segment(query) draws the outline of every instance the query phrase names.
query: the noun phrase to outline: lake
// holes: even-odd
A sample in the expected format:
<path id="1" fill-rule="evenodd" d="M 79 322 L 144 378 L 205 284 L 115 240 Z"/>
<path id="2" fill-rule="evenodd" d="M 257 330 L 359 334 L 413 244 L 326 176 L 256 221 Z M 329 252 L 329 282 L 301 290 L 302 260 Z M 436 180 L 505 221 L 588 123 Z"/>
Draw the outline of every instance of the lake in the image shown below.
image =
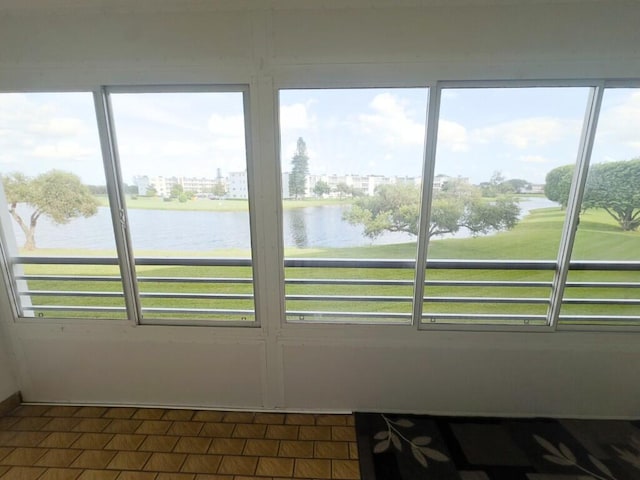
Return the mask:
<path id="1" fill-rule="evenodd" d="M 221 212 L 130 209 L 128 213 L 134 250 L 206 251 L 218 249 L 237 248 L 250 248 L 248 212 Z M 363 227 L 353 226 L 342 220 L 343 213 L 349 206 L 322 206 L 283 210 L 284 243 L 286 247 L 317 248 L 350 247 L 412 242 L 416 238 L 403 233 L 385 233 L 374 241 L 362 235 Z M 39 248 L 115 249 L 109 209 L 102 206 L 94 217 L 75 219 L 64 225 L 55 225 L 45 217 L 40 218 L 36 232 L 36 241 Z M 520 202 L 522 217 L 533 209 L 558 206 L 545 198 L 531 198 Z M 24 236 L 15 222 L 13 226 L 20 246 L 24 243 Z M 467 231 L 462 230 L 456 234 L 448 237 L 464 238 L 470 235 Z M 29 214 L 28 209 L 22 209 L 23 218 Z"/>

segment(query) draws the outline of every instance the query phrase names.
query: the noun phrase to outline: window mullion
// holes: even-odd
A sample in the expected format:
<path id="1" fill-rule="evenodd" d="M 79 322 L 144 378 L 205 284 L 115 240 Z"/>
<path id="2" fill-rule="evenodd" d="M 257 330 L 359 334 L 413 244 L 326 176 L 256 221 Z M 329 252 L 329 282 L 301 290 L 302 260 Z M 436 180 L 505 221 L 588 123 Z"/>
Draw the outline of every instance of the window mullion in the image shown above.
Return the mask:
<path id="1" fill-rule="evenodd" d="M 580 210 L 588 173 L 588 168 L 594 141 L 604 88 L 602 84 L 591 89 L 585 114 L 577 159 L 567 204 L 567 208 L 557 260 L 557 267 L 554 277 L 550 302 L 547 318 L 547 324 L 556 330 L 567 277 L 570 265 L 571 254 L 579 221 Z"/>
<path id="2" fill-rule="evenodd" d="M 94 93 L 94 98 L 106 180 L 107 190 L 116 244 L 117 254 L 122 280 L 126 308 L 128 318 L 136 324 L 140 323 L 142 316 L 135 270 L 135 264 L 129 231 L 124 192 L 122 186 L 122 177 L 117 152 L 117 146 L 111 110 L 107 91 L 104 87 Z"/>
<path id="3" fill-rule="evenodd" d="M 441 90 L 440 85 L 431 85 L 428 90 L 427 115 L 424 158 L 422 178 L 421 201 L 415 275 L 413 307 L 413 323 L 419 330 L 421 326 L 424 292 L 424 285 L 426 273 L 426 262 L 429 239 L 428 232 L 430 222 L 431 208 L 433 197 L 433 185 L 435 170 L 437 135 Z"/>

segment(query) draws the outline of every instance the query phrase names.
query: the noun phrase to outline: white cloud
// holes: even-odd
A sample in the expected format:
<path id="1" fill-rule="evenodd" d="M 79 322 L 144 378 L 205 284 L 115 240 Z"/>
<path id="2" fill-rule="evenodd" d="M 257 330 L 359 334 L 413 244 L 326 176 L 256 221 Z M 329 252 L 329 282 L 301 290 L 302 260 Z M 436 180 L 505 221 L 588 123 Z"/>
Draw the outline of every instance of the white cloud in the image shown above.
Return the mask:
<path id="1" fill-rule="evenodd" d="M 452 89 L 444 89 L 441 94 L 441 98 L 444 99 L 451 100 L 458 99 L 460 96 L 458 92 L 456 90 Z"/>
<path id="2" fill-rule="evenodd" d="M 162 143 L 160 151 L 163 155 L 168 156 L 187 157 L 197 155 L 202 155 L 206 150 L 206 146 L 202 143 L 198 142 L 184 141 L 171 140 L 166 142 Z"/>
<path id="3" fill-rule="evenodd" d="M 525 163 L 549 163 L 551 160 L 542 156 L 536 155 L 523 155 L 518 158 L 519 161 Z"/>
<path id="4" fill-rule="evenodd" d="M 391 145 L 422 145 L 424 141 L 425 130 L 423 122 L 419 122 L 412 119 L 404 104 L 400 103 L 396 97 L 389 93 L 383 93 L 375 96 L 369 106 L 376 112 L 372 114 L 361 114 L 357 117 L 359 122 L 360 130 L 366 133 L 377 136 L 382 139 L 384 143 Z"/>
<path id="5" fill-rule="evenodd" d="M 462 125 L 456 122 L 441 119 L 438 123 L 438 144 L 443 146 L 454 152 L 465 152 L 469 150 L 469 140 L 466 128 Z"/>
<path id="6" fill-rule="evenodd" d="M 90 156 L 97 153 L 92 149 L 84 147 L 75 142 L 67 141 L 63 141 L 53 144 L 39 145 L 33 149 L 32 153 L 34 157 L 53 159 L 57 159 L 72 160 Z"/>
<path id="7" fill-rule="evenodd" d="M 598 143 L 616 143 L 633 151 L 629 155 L 637 155 L 640 151 L 640 133 L 637 126 L 640 125 L 640 91 L 634 91 L 625 98 L 618 101 L 616 105 L 603 111 L 600 118 L 597 139 Z"/>
<path id="8" fill-rule="evenodd" d="M 280 122 L 280 127 L 282 130 L 289 129 L 310 129 L 315 120 L 315 119 L 309 112 L 308 105 L 301 103 L 296 103 L 289 105 L 282 105 L 279 112 Z"/>
<path id="9" fill-rule="evenodd" d="M 525 149 L 534 146 L 542 146 L 562 140 L 568 133 L 573 133 L 580 128 L 579 122 L 549 117 L 532 117 L 505 122 L 478 129 L 472 130 L 472 138 L 474 142 L 482 143 L 501 142 L 519 149 Z"/>
<path id="10" fill-rule="evenodd" d="M 28 126 L 28 130 L 37 134 L 61 136 L 75 136 L 83 134 L 90 131 L 81 119 L 69 117 L 54 117 L 45 120 L 47 121 L 39 121 Z"/>
<path id="11" fill-rule="evenodd" d="M 211 144 L 211 145 L 215 151 L 234 152 L 240 155 L 244 155 L 244 138 L 224 138 L 220 137 L 215 139 Z"/>
<path id="12" fill-rule="evenodd" d="M 148 143 L 142 139 L 138 140 L 130 137 L 123 138 L 118 139 L 118 149 L 121 159 L 125 159 L 125 163 L 140 162 L 142 158 L 154 155 L 155 151 L 151 144 Z"/>
<path id="13" fill-rule="evenodd" d="M 209 131 L 215 135 L 225 137 L 240 138 L 244 137 L 244 115 L 225 115 L 213 114 L 209 117 L 208 126 Z"/>
<path id="14" fill-rule="evenodd" d="M 185 120 L 183 115 L 178 114 L 170 108 L 163 108 L 163 100 L 160 99 L 166 94 L 158 94 L 159 98 L 152 93 L 152 96 L 136 94 L 113 94 L 111 97 L 117 129 L 121 122 L 133 122 L 130 124 L 145 125 L 152 125 L 155 129 L 159 126 L 172 127 L 188 130 L 201 130 L 202 126 Z"/>

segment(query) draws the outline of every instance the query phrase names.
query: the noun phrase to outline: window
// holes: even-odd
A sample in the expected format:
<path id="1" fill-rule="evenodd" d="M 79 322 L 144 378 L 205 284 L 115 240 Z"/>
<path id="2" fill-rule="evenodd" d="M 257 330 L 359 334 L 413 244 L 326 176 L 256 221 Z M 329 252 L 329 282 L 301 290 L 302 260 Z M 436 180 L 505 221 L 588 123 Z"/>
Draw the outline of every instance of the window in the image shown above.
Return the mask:
<path id="1" fill-rule="evenodd" d="M 419 212 L 427 96 L 426 88 L 298 90 L 280 90 L 280 106 L 283 231 L 285 259 L 286 318 L 290 321 L 317 321 L 411 323 L 416 249 L 416 228 Z M 378 209 L 384 203 L 385 211 Z"/>
<path id="2" fill-rule="evenodd" d="M 560 324 L 603 325 L 637 325 L 640 320 L 640 279 L 639 275 L 640 243 L 640 135 L 637 128 L 640 123 L 640 89 L 620 88 L 609 88 L 604 93 L 595 140 L 579 211 L 579 222 L 575 238 L 560 317 Z M 569 192 L 565 182 L 558 181 L 558 194 L 568 198 Z M 573 172 L 567 167 L 560 167 L 567 169 L 558 173 L 559 180 Z"/>
<path id="3" fill-rule="evenodd" d="M 242 91 L 139 92 L 113 91 L 110 95 L 119 158 L 123 176 L 133 186 L 126 200 L 142 319 L 208 320 L 250 322 L 255 320 L 254 310 L 245 134 L 244 96 Z"/>
<path id="4" fill-rule="evenodd" d="M 640 118 L 640 88 L 631 82 L 444 82 L 421 88 L 284 89 L 279 91 L 280 182 L 254 182 L 254 171 L 270 171 L 269 139 L 263 139 L 266 164 L 253 164 L 250 153 L 248 86 L 102 87 L 94 92 L 0 93 L 0 251 L 17 318 L 125 320 L 142 324 L 257 326 L 255 291 L 265 292 L 265 311 L 281 311 L 287 323 L 333 323 L 413 325 L 416 329 L 508 329 L 634 328 L 640 325 L 640 142 L 637 131 Z M 259 225 L 272 221 L 279 227 L 256 232 L 255 198 L 276 198 L 281 194 L 281 218 L 260 219 Z M 276 252 L 281 239 L 283 255 L 264 263 L 256 285 L 256 253 Z"/>
<path id="5" fill-rule="evenodd" d="M 2 215 L 3 243 L 5 258 L 10 267 L 12 291 L 16 299 L 17 315 L 25 317 L 68 318 L 126 318 L 123 290 L 115 246 L 94 107 L 91 93 L 0 93 L 0 166 L 4 189 Z"/>
<path id="6" fill-rule="evenodd" d="M 1 164 L 6 206 L 2 219 L 4 257 L 10 268 L 10 279 L 19 317 L 96 318 L 132 319 L 138 322 L 172 323 L 217 322 L 242 325 L 255 325 L 245 122 L 245 88 L 162 90 L 116 89 L 95 93 L 96 105 L 91 93 L 22 93 L 0 95 Z M 103 166 L 100 139 L 106 159 Z"/>
<path id="7" fill-rule="evenodd" d="M 427 231 L 428 251 L 422 322 L 435 323 L 546 325 L 556 264 L 565 215 L 565 205 L 551 201 L 545 193 L 545 177 L 555 167 L 575 164 L 589 89 L 580 87 L 494 88 L 450 88 L 442 88 L 440 105 L 430 221 Z"/>

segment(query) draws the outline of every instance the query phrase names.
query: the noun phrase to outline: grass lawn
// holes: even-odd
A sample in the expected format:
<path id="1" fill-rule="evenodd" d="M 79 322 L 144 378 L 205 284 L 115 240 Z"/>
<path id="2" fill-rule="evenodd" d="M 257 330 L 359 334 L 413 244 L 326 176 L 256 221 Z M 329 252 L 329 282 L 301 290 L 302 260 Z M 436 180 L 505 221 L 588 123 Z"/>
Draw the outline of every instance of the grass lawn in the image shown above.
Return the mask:
<path id="1" fill-rule="evenodd" d="M 458 239 L 432 239 L 429 248 L 429 259 L 476 259 L 555 260 L 565 213 L 558 208 L 535 210 L 510 231 L 482 237 Z M 393 297 L 379 300 L 287 300 L 287 310 L 307 311 L 411 313 L 412 284 L 387 286 L 378 285 L 310 284 L 287 284 L 286 295 L 316 295 L 329 297 L 339 295 Z M 484 297 L 549 298 L 550 287 L 462 286 L 427 286 L 425 293 L 425 316 L 435 313 L 546 314 L 547 303 L 463 303 L 443 301 L 442 297 Z M 623 232 L 604 211 L 590 211 L 582 214 L 572 259 L 587 260 L 640 260 L 640 232 Z M 118 275 L 117 266 L 78 266 L 26 265 L 25 272 L 32 274 L 65 274 L 74 279 L 66 282 L 38 280 L 30 280 L 29 289 L 36 290 L 122 291 L 119 281 L 88 282 L 81 279 L 88 275 Z M 410 259 L 415 257 L 416 243 L 333 249 L 287 249 L 284 256 L 313 258 Z M 384 269 L 286 268 L 285 279 L 356 279 L 413 281 L 413 270 Z M 428 270 L 427 281 L 552 281 L 553 271 L 484 270 Z M 253 294 L 252 284 L 203 282 L 199 283 L 140 281 L 139 288 L 142 293 Z M 251 270 L 245 267 L 200 267 L 142 266 L 137 268 L 138 277 L 251 278 Z M 252 299 L 180 299 L 142 298 L 143 308 L 192 308 L 253 310 Z M 125 306 L 121 298 L 32 296 L 33 304 L 62 305 Z M 640 298 L 640 288 L 573 288 L 567 290 L 567 298 Z M 562 314 L 636 315 L 638 306 L 597 305 L 564 305 Z M 569 281 L 640 281 L 639 271 L 626 272 L 570 272 Z M 247 257 L 248 251 L 227 250 L 219 252 L 192 252 L 183 256 Z M 38 250 L 36 255 L 102 255 L 113 256 L 115 252 L 90 252 Z M 174 257 L 176 252 L 139 252 L 139 256 Z M 239 321 L 253 318 L 241 313 L 234 315 L 222 315 L 217 317 Z M 96 317 L 93 313 L 76 312 L 69 315 Z M 153 314 L 153 318 L 176 317 L 170 314 Z M 42 312 L 42 316 L 53 317 L 52 312 Z M 187 319 L 191 315 L 179 315 Z"/>
<path id="2" fill-rule="evenodd" d="M 127 209 L 168 210 L 193 211 L 206 211 L 227 212 L 248 211 L 248 201 L 245 199 L 216 199 L 212 200 L 208 199 L 196 198 L 183 203 L 175 199 L 170 201 L 166 201 L 160 197 L 145 197 L 139 196 L 135 198 L 127 194 L 126 201 Z M 283 209 L 289 209 L 309 207 L 341 205 L 350 203 L 351 199 L 306 199 L 302 200 L 283 200 Z M 100 206 L 109 206 L 107 196 L 102 195 L 95 196 L 99 202 Z"/>

